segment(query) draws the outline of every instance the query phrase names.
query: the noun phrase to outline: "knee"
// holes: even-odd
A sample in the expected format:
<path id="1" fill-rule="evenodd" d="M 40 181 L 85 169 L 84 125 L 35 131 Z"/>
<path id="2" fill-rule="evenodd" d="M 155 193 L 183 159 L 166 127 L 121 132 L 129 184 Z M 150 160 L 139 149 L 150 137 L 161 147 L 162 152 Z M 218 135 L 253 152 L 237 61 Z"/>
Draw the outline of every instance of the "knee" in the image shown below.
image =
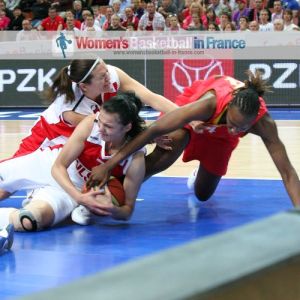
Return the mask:
<path id="1" fill-rule="evenodd" d="M 199 201 L 204 202 L 210 199 L 213 193 L 211 192 L 200 190 L 195 188 L 195 195 Z"/>
<path id="2" fill-rule="evenodd" d="M 40 211 L 36 210 L 33 211 L 25 209 L 21 209 L 13 212 L 10 216 L 10 223 L 13 224 L 16 231 L 27 231 L 32 232 L 41 230 L 45 228 L 47 224 L 44 224 L 42 214 Z"/>

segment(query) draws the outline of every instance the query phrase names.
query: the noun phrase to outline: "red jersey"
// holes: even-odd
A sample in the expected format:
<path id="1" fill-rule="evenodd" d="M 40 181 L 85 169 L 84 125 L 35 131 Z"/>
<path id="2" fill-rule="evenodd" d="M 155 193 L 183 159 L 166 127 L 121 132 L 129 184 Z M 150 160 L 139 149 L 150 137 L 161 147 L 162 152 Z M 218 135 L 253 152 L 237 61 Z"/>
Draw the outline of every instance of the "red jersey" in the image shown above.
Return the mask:
<path id="1" fill-rule="evenodd" d="M 46 18 L 42 20 L 41 25 L 45 31 L 57 31 L 59 25 L 64 25 L 64 20 L 63 18 L 59 16 L 55 16 L 54 20 L 49 17 Z"/>
<path id="2" fill-rule="evenodd" d="M 215 92 L 217 101 L 216 104 L 216 109 L 212 117 L 208 121 L 204 123 L 204 130 L 200 133 L 195 133 L 190 127 L 190 141 L 184 152 L 183 161 L 187 162 L 195 159 L 201 161 L 201 163 L 207 170 L 216 175 L 222 176 L 226 174 L 228 162 L 232 152 L 238 144 L 240 138 L 246 134 L 242 132 L 236 135 L 232 135 L 228 131 L 226 124 L 220 124 L 219 122 L 226 111 L 229 103 L 233 97 L 233 92 L 239 88 L 244 86 L 244 83 L 228 76 L 213 76 L 205 80 L 195 81 L 192 85 L 184 90 L 183 94 L 178 96 L 175 103 L 181 106 L 196 101 L 207 92 L 212 89 Z M 266 114 L 267 110 L 265 102 L 260 96 L 260 108 L 257 116 L 252 125 L 256 123 L 262 117 Z"/>
<path id="3" fill-rule="evenodd" d="M 74 170 L 74 166 L 68 169 L 68 172 L 72 181 L 76 181 L 79 186 L 81 186 L 86 182 L 89 177 L 91 173 L 92 168 L 109 160 L 112 156 L 107 153 L 105 147 L 106 143 L 102 140 L 97 119 L 98 121 L 98 113 L 97 115 L 92 130 L 90 134 L 85 143 L 84 149 L 80 155 L 76 160 L 75 165 L 76 170 Z M 117 178 L 122 182 L 131 163 L 133 158 L 134 153 L 126 159 L 122 161 L 112 170 L 111 175 Z M 136 152 L 143 151 L 145 154 L 145 146 L 142 148 Z"/>
<path id="4" fill-rule="evenodd" d="M 42 114 L 31 129 L 30 135 L 23 139 L 17 151 L 12 157 L 15 157 L 31 153 L 39 148 L 43 149 L 49 146 L 53 146 L 59 144 L 64 144 L 69 136 L 71 135 L 75 128 L 75 127 L 67 123 L 63 118 L 63 113 L 67 111 L 73 111 L 83 115 L 88 115 L 99 111 L 101 103 L 99 104 L 92 100 L 84 96 L 84 95 L 76 83 L 73 83 L 73 89 L 75 97 L 74 101 L 66 103 L 65 100 L 65 95 L 60 95 Z M 108 71 L 110 75 L 111 84 L 110 85 L 110 92 L 104 93 L 101 95 L 102 101 L 106 101 L 115 96 L 120 86 L 119 78 L 115 68 L 113 66 L 107 65 Z"/>

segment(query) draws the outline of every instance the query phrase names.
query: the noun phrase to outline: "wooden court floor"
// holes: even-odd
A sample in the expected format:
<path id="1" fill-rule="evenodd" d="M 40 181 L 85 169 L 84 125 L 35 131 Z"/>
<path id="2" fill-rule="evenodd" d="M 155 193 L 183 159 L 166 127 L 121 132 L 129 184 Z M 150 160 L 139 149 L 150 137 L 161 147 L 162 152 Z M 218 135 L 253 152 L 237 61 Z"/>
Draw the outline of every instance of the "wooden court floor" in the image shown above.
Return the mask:
<path id="1" fill-rule="evenodd" d="M 262 178 L 276 179 L 281 178 L 272 161 L 260 138 L 251 134 L 241 139 L 240 144 L 234 152 L 232 156 L 226 177 L 231 178 Z M 19 119 L 7 120 L 0 118 L 0 159 L 8 157 L 14 152 L 22 138 L 26 136 L 34 122 L 34 120 Z M 298 114 L 290 114 L 295 119 L 291 120 L 286 119 L 276 120 L 278 127 L 279 135 L 286 147 L 290 160 L 300 175 L 300 157 L 299 153 L 300 145 L 300 119 Z M 174 176 L 188 176 L 193 168 L 198 165 L 196 162 L 182 163 L 181 158 L 179 158 L 176 163 L 161 175 Z M 151 145 L 148 150 L 151 151 Z"/>

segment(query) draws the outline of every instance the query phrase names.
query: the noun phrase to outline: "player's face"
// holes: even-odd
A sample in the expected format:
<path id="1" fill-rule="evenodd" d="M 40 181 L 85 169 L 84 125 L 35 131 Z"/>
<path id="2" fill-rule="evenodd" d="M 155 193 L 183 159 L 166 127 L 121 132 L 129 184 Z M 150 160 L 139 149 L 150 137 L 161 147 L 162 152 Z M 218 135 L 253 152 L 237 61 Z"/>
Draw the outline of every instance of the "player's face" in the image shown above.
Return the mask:
<path id="1" fill-rule="evenodd" d="M 89 98 L 94 99 L 102 93 L 111 91 L 110 90 L 110 78 L 108 70 L 106 64 L 102 62 L 96 66 L 92 73 L 93 76 L 90 83 L 85 85 L 86 89 L 85 95 Z"/>
<path id="2" fill-rule="evenodd" d="M 250 128 L 255 118 L 256 117 L 246 117 L 242 114 L 240 113 L 239 109 L 235 106 L 230 106 L 228 109 L 226 117 L 226 125 L 228 129 L 228 132 L 233 135 L 236 135 L 240 133 L 247 132 Z"/>
<path id="3" fill-rule="evenodd" d="M 128 129 L 130 129 L 129 125 L 125 126 L 120 122 L 119 114 L 115 113 L 109 113 L 107 112 L 103 109 L 100 110 L 98 121 L 99 129 L 102 139 L 106 142 L 110 142 L 116 145 L 120 144 L 120 146 L 124 143 Z"/>

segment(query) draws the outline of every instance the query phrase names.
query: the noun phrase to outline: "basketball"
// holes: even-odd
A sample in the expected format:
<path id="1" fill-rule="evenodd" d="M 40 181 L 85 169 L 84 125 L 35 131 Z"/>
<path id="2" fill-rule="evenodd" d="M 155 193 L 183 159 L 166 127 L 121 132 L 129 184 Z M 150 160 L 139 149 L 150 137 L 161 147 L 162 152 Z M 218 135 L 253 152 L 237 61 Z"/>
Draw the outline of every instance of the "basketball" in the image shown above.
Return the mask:
<path id="1" fill-rule="evenodd" d="M 122 183 L 116 178 L 112 176 L 111 176 L 108 182 L 107 181 L 107 185 L 112 195 L 112 203 L 116 206 L 123 206 L 125 203 L 125 192 Z M 82 193 L 85 193 L 89 191 L 89 188 L 88 190 L 85 184 L 84 185 L 82 189 Z M 97 190 L 98 187 L 95 187 L 92 189 Z"/>
<path id="2" fill-rule="evenodd" d="M 125 197 L 125 192 L 123 186 L 123 184 L 116 178 L 112 176 L 111 176 L 108 182 L 107 181 L 107 185 L 112 195 L 112 201 L 115 206 L 123 206 L 125 203 L 126 195 Z"/>

